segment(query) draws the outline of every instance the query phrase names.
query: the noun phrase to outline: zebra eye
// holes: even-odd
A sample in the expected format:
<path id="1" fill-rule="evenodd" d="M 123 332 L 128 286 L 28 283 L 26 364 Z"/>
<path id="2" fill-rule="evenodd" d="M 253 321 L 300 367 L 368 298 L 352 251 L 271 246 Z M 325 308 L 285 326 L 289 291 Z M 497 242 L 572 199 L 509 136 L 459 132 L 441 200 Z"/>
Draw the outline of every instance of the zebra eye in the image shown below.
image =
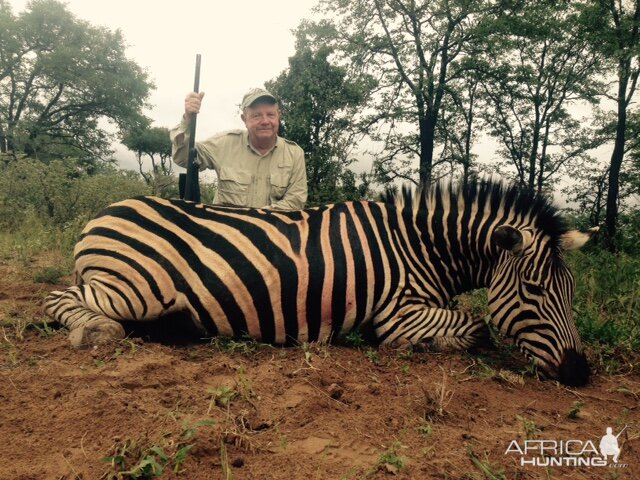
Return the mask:
<path id="1" fill-rule="evenodd" d="M 526 291 L 530 294 L 536 296 L 543 296 L 545 295 L 545 291 L 542 285 L 533 283 L 525 283 L 527 282 L 523 283 L 524 286 Z"/>

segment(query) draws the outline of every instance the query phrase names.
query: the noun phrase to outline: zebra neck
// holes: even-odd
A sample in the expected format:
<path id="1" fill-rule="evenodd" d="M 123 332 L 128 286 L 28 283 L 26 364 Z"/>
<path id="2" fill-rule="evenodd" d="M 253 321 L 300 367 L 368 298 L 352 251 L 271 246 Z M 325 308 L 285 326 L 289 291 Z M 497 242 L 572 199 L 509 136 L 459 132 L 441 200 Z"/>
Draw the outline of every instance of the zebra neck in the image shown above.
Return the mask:
<path id="1" fill-rule="evenodd" d="M 414 217 L 413 228 L 420 233 L 420 244 L 415 244 L 420 250 L 415 257 L 423 259 L 423 267 L 426 272 L 433 272 L 435 278 L 427 282 L 429 286 L 439 282 L 439 295 L 445 303 L 457 295 L 472 290 L 487 287 L 492 276 L 493 267 L 496 263 L 496 253 L 488 241 L 489 233 L 490 219 L 484 219 L 478 216 L 472 217 L 466 210 L 456 211 L 434 209 L 420 212 Z"/>

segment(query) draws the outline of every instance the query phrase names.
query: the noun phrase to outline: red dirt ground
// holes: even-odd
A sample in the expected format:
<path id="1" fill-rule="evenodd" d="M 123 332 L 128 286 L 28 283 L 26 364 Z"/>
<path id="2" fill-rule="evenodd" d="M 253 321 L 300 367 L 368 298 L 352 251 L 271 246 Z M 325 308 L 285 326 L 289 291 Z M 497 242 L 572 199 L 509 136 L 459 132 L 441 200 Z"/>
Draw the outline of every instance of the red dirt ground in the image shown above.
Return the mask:
<path id="1" fill-rule="evenodd" d="M 0 480 L 150 478 L 151 459 L 163 467 L 162 479 L 498 479 L 640 479 L 640 374 L 636 362 L 618 368 L 616 376 L 597 373 L 587 388 L 571 389 L 525 374 L 519 355 L 502 350 L 477 354 L 410 354 L 359 347 L 317 345 L 283 348 L 237 342 L 161 343 L 147 339 L 147 334 L 93 350 L 71 350 L 64 332 L 25 325 L 42 319 L 38 306 L 45 294 L 57 286 L 34 283 L 26 272 L 31 269 L 0 262 Z M 618 466 L 548 467 L 521 465 L 522 456 L 514 451 L 505 453 L 515 439 L 522 448 L 525 440 L 578 440 L 569 446 L 574 450 L 598 444 L 608 425 L 616 432 L 628 425 L 618 440 L 621 450 Z"/>

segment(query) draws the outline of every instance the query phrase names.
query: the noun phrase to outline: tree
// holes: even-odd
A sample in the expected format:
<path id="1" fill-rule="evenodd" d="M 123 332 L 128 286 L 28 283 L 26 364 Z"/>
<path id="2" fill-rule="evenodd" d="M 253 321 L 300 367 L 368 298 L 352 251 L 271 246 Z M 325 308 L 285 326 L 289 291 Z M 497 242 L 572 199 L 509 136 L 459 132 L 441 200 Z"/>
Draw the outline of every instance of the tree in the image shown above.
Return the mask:
<path id="1" fill-rule="evenodd" d="M 487 25 L 492 30 L 485 47 L 484 66 L 479 66 L 482 77 L 482 96 L 488 107 L 483 110 L 482 117 L 491 134 L 501 145 L 500 154 L 507 161 L 502 164 L 515 169 L 515 178 L 521 186 L 541 192 L 553 182 L 561 171 L 580 162 L 590 162 L 588 152 L 604 141 L 570 112 L 579 104 L 588 105 L 596 101 L 599 84 L 596 80 L 601 55 L 591 49 L 587 33 L 580 23 L 580 11 L 570 2 L 526 0 L 507 10 L 494 22 Z"/>
<path id="2" fill-rule="evenodd" d="M 456 80 L 464 74 L 465 68 L 461 60 L 465 55 L 465 47 L 476 35 L 478 22 L 496 9 L 499 2 L 486 0 L 324 0 L 321 4 L 328 17 L 336 19 L 332 38 L 328 39 L 354 74 L 365 71 L 379 80 L 370 108 L 374 111 L 363 121 L 363 128 L 373 139 L 383 142 L 383 153 L 377 158 L 376 169 L 381 180 L 388 181 L 400 178 L 416 182 L 416 172 L 420 183 L 430 183 L 436 162 L 434 153 L 438 138 L 438 125 L 447 112 L 456 107 L 449 94 Z M 444 156 L 441 161 L 449 161 L 451 157 Z M 417 157 L 418 169 L 413 166 Z"/>
<path id="3" fill-rule="evenodd" d="M 145 105 L 152 85 L 147 75 L 137 64 L 126 58 L 124 40 L 120 32 L 92 26 L 71 14 L 63 3 L 53 0 L 33 0 L 20 15 L 14 17 L 7 2 L 0 0 L 0 28 L 4 30 L 0 40 L 0 150 L 15 157 L 18 152 L 43 160 L 70 156 L 104 158 L 112 138 L 98 123 L 104 118 L 123 128 L 138 124 L 144 119 L 140 112 Z"/>
<path id="4" fill-rule="evenodd" d="M 585 220 L 583 227 L 589 227 L 601 225 L 605 220 L 610 173 L 610 164 L 594 164 L 572 171 L 570 183 L 562 189 L 567 196 L 569 201 L 576 206 L 570 208 Z M 627 219 L 638 215 L 640 195 L 640 111 L 630 111 L 626 119 L 625 145 L 624 156 L 619 177 L 618 203 L 618 217 L 622 215 Z M 613 112 L 604 112 L 598 111 L 594 121 L 599 125 L 598 134 L 609 144 L 614 144 L 617 133 L 617 115 Z M 616 239 L 616 247 L 628 243 L 629 233 L 633 238 L 637 233 L 625 231 L 620 231 Z M 618 221 L 625 220 L 620 217 Z"/>
<path id="5" fill-rule="evenodd" d="M 354 184 L 355 180 L 352 172 L 347 167 L 354 161 L 348 156 L 355 143 L 355 133 L 351 127 L 350 122 L 365 99 L 371 82 L 365 77 L 353 82 L 347 79 L 345 69 L 331 64 L 328 59 L 333 52 L 329 46 L 321 46 L 314 50 L 307 40 L 306 24 L 302 24 L 297 33 L 296 54 L 289 58 L 289 67 L 276 78 L 266 83 L 266 87 L 276 95 L 283 110 L 282 135 L 298 144 L 305 152 L 308 186 L 308 205 L 315 205 L 351 199 L 362 194 Z"/>
<path id="6" fill-rule="evenodd" d="M 460 169 L 462 181 L 466 184 L 476 172 L 476 160 L 477 156 L 472 150 L 476 135 L 480 85 L 478 77 L 471 68 L 457 80 L 455 87 L 448 89 L 448 94 L 451 101 L 448 109 L 444 111 L 437 127 L 437 137 L 442 145 L 438 161 L 434 163 L 432 178 L 437 179 L 437 175 L 455 177 Z M 443 171 L 439 172 L 438 166 L 442 166 Z"/>
<path id="7" fill-rule="evenodd" d="M 148 185 L 153 174 L 169 175 L 173 175 L 172 150 L 171 141 L 169 135 L 169 129 L 162 127 L 146 127 L 142 128 L 137 128 L 129 132 L 123 134 L 121 142 L 130 150 L 136 154 L 140 173 Z M 151 161 L 151 173 L 144 169 L 144 156 L 148 156 Z"/>
<path id="8" fill-rule="evenodd" d="M 130 150 L 135 153 L 139 168 L 139 172 L 145 183 L 151 187 L 154 194 L 169 195 L 175 193 L 175 182 L 173 177 L 172 147 L 168 129 L 164 127 L 147 127 L 136 128 L 122 135 L 121 142 Z M 146 156 L 151 160 L 151 169 L 144 167 Z"/>
<path id="9" fill-rule="evenodd" d="M 614 144 L 609 167 L 605 225 L 606 226 L 605 237 L 608 248 L 613 252 L 617 248 L 616 239 L 619 205 L 620 179 L 626 148 L 629 108 L 636 89 L 640 70 L 640 0 L 597 0 L 595 8 L 591 10 L 590 24 L 594 32 L 593 43 L 596 50 L 601 52 L 611 60 L 611 69 L 615 69 L 617 80 L 614 95 L 609 97 L 616 102 L 616 128 Z"/>
<path id="10" fill-rule="evenodd" d="M 597 166 L 591 165 L 586 168 L 581 169 L 577 169 L 572 178 L 572 182 L 562 190 L 570 201 L 575 203 L 574 211 L 588 220 L 584 226 L 589 227 L 600 225 L 605 208 L 606 202 L 607 181 L 609 173 L 608 168 L 603 169 Z"/>

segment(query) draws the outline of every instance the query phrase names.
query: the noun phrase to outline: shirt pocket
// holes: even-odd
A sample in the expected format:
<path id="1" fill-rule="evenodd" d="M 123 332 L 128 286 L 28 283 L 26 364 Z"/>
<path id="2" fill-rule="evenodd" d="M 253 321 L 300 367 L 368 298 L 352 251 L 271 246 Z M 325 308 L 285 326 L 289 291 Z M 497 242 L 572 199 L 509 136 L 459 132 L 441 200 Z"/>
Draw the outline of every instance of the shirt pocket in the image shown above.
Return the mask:
<path id="1" fill-rule="evenodd" d="M 287 190 L 290 180 L 292 172 L 292 165 L 282 164 L 278 164 L 277 167 L 272 169 L 270 180 L 270 195 L 272 202 L 277 201 L 283 198 Z"/>
<path id="2" fill-rule="evenodd" d="M 216 203 L 224 205 L 247 206 L 249 189 L 253 179 L 252 173 L 241 170 L 236 170 L 226 167 L 222 167 L 219 172 L 218 181 L 218 190 Z"/>

